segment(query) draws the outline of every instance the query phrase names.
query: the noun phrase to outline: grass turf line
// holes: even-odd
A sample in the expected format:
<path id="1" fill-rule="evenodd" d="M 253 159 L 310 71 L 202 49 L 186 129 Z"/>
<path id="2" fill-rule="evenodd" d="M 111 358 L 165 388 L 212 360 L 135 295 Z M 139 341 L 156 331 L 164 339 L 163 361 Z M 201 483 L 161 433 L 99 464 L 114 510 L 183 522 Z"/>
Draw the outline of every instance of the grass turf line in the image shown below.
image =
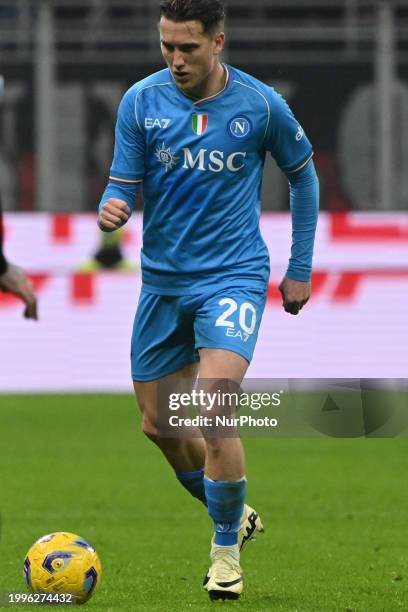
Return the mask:
<path id="1" fill-rule="evenodd" d="M 48 395 L 44 396 L 0 396 L 0 509 L 2 521 L 0 548 L 0 592 L 25 591 L 21 568 L 26 550 L 40 535 L 62 530 L 77 532 L 97 548 L 103 564 L 102 587 L 86 605 L 87 609 L 127 612 L 193 610 L 198 612 L 215 609 L 200 585 L 207 568 L 211 525 L 203 507 L 183 490 L 155 447 L 140 434 L 140 420 L 132 396 Z M 407 523 L 408 489 L 403 485 L 408 465 L 408 439 L 250 439 L 244 441 L 247 453 L 249 502 L 259 510 L 267 531 L 241 555 L 245 581 L 244 596 L 237 602 L 227 602 L 222 605 L 246 611 L 307 612 L 395 612 L 407 609 L 408 594 Z M 38 610 L 38 606 L 23 606 L 25 611 Z"/>

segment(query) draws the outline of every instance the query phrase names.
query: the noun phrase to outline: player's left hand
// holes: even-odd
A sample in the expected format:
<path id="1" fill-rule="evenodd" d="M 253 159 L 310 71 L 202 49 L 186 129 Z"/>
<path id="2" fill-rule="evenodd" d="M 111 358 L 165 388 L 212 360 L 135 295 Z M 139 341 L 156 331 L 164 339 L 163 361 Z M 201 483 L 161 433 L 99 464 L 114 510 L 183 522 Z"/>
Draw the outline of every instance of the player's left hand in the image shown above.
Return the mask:
<path id="1" fill-rule="evenodd" d="M 8 267 L 5 273 L 0 276 L 0 290 L 11 293 L 22 299 L 25 304 L 24 318 L 38 320 L 37 305 L 37 299 L 34 293 L 32 285 L 21 268 L 12 264 L 8 264 Z"/>
<path id="2" fill-rule="evenodd" d="M 303 282 L 294 280 L 284 277 L 279 287 L 280 292 L 283 300 L 283 307 L 285 311 L 293 315 L 297 315 L 310 298 L 311 292 L 311 282 Z"/>

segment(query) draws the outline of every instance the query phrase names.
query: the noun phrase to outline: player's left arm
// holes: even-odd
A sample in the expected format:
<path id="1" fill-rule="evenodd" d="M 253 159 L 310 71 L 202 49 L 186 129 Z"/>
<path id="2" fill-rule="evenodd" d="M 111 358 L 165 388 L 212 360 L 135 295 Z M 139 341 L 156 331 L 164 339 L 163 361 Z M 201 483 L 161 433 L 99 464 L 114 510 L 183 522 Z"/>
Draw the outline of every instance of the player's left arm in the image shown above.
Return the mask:
<path id="1" fill-rule="evenodd" d="M 292 219 L 292 243 L 291 256 L 286 274 L 279 287 L 283 301 L 283 308 L 290 314 L 297 315 L 310 298 L 311 292 L 311 280 L 313 251 L 318 217 L 319 203 L 319 182 L 313 162 L 310 158 L 303 167 L 294 172 L 286 173 L 289 181 L 290 191 L 290 204 Z"/>
<path id="2" fill-rule="evenodd" d="M 299 124 L 285 100 L 271 88 L 269 94 L 269 121 L 266 134 L 266 147 L 271 153 L 278 165 L 288 178 L 290 191 L 290 204 L 292 219 L 292 244 L 291 255 L 288 268 L 279 288 L 281 292 L 285 311 L 296 316 L 310 298 L 313 250 L 319 209 L 319 182 L 312 159 L 313 151 L 312 146 L 303 129 Z"/>

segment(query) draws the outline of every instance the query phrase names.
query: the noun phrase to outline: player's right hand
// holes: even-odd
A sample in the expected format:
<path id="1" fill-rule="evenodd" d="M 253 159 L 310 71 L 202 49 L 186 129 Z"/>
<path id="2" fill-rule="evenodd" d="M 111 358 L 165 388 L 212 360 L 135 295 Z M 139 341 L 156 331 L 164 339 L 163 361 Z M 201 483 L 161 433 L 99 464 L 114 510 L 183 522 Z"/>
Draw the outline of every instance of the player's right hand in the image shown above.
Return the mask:
<path id="1" fill-rule="evenodd" d="M 111 232 L 123 226 L 128 220 L 130 216 L 130 208 L 124 200 L 113 198 L 109 198 L 104 204 L 98 218 L 98 225 L 101 230 L 105 232 Z"/>

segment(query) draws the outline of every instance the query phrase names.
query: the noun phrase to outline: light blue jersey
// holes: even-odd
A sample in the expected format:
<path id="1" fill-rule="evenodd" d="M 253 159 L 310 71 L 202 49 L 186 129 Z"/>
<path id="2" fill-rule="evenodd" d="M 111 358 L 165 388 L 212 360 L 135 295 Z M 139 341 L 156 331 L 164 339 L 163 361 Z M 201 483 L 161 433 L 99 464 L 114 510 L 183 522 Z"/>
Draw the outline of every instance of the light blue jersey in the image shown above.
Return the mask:
<path id="1" fill-rule="evenodd" d="M 292 172 L 304 166 L 312 155 L 311 144 L 283 98 L 272 88 L 236 69 L 226 66 L 226 87 L 215 96 L 196 102 L 184 95 L 177 87 L 169 70 L 162 70 L 137 83 L 127 91 L 120 104 L 116 129 L 115 152 L 110 174 L 111 184 L 135 186 L 142 181 L 144 200 L 144 220 L 142 258 L 143 287 L 149 292 L 160 295 L 199 294 L 209 289 L 226 287 L 237 281 L 244 281 L 245 285 L 265 289 L 269 276 L 269 255 L 259 229 L 262 178 L 265 156 L 268 150 L 285 173 Z M 108 188 L 102 203 L 111 195 Z M 135 201 L 130 189 L 130 205 Z"/>

